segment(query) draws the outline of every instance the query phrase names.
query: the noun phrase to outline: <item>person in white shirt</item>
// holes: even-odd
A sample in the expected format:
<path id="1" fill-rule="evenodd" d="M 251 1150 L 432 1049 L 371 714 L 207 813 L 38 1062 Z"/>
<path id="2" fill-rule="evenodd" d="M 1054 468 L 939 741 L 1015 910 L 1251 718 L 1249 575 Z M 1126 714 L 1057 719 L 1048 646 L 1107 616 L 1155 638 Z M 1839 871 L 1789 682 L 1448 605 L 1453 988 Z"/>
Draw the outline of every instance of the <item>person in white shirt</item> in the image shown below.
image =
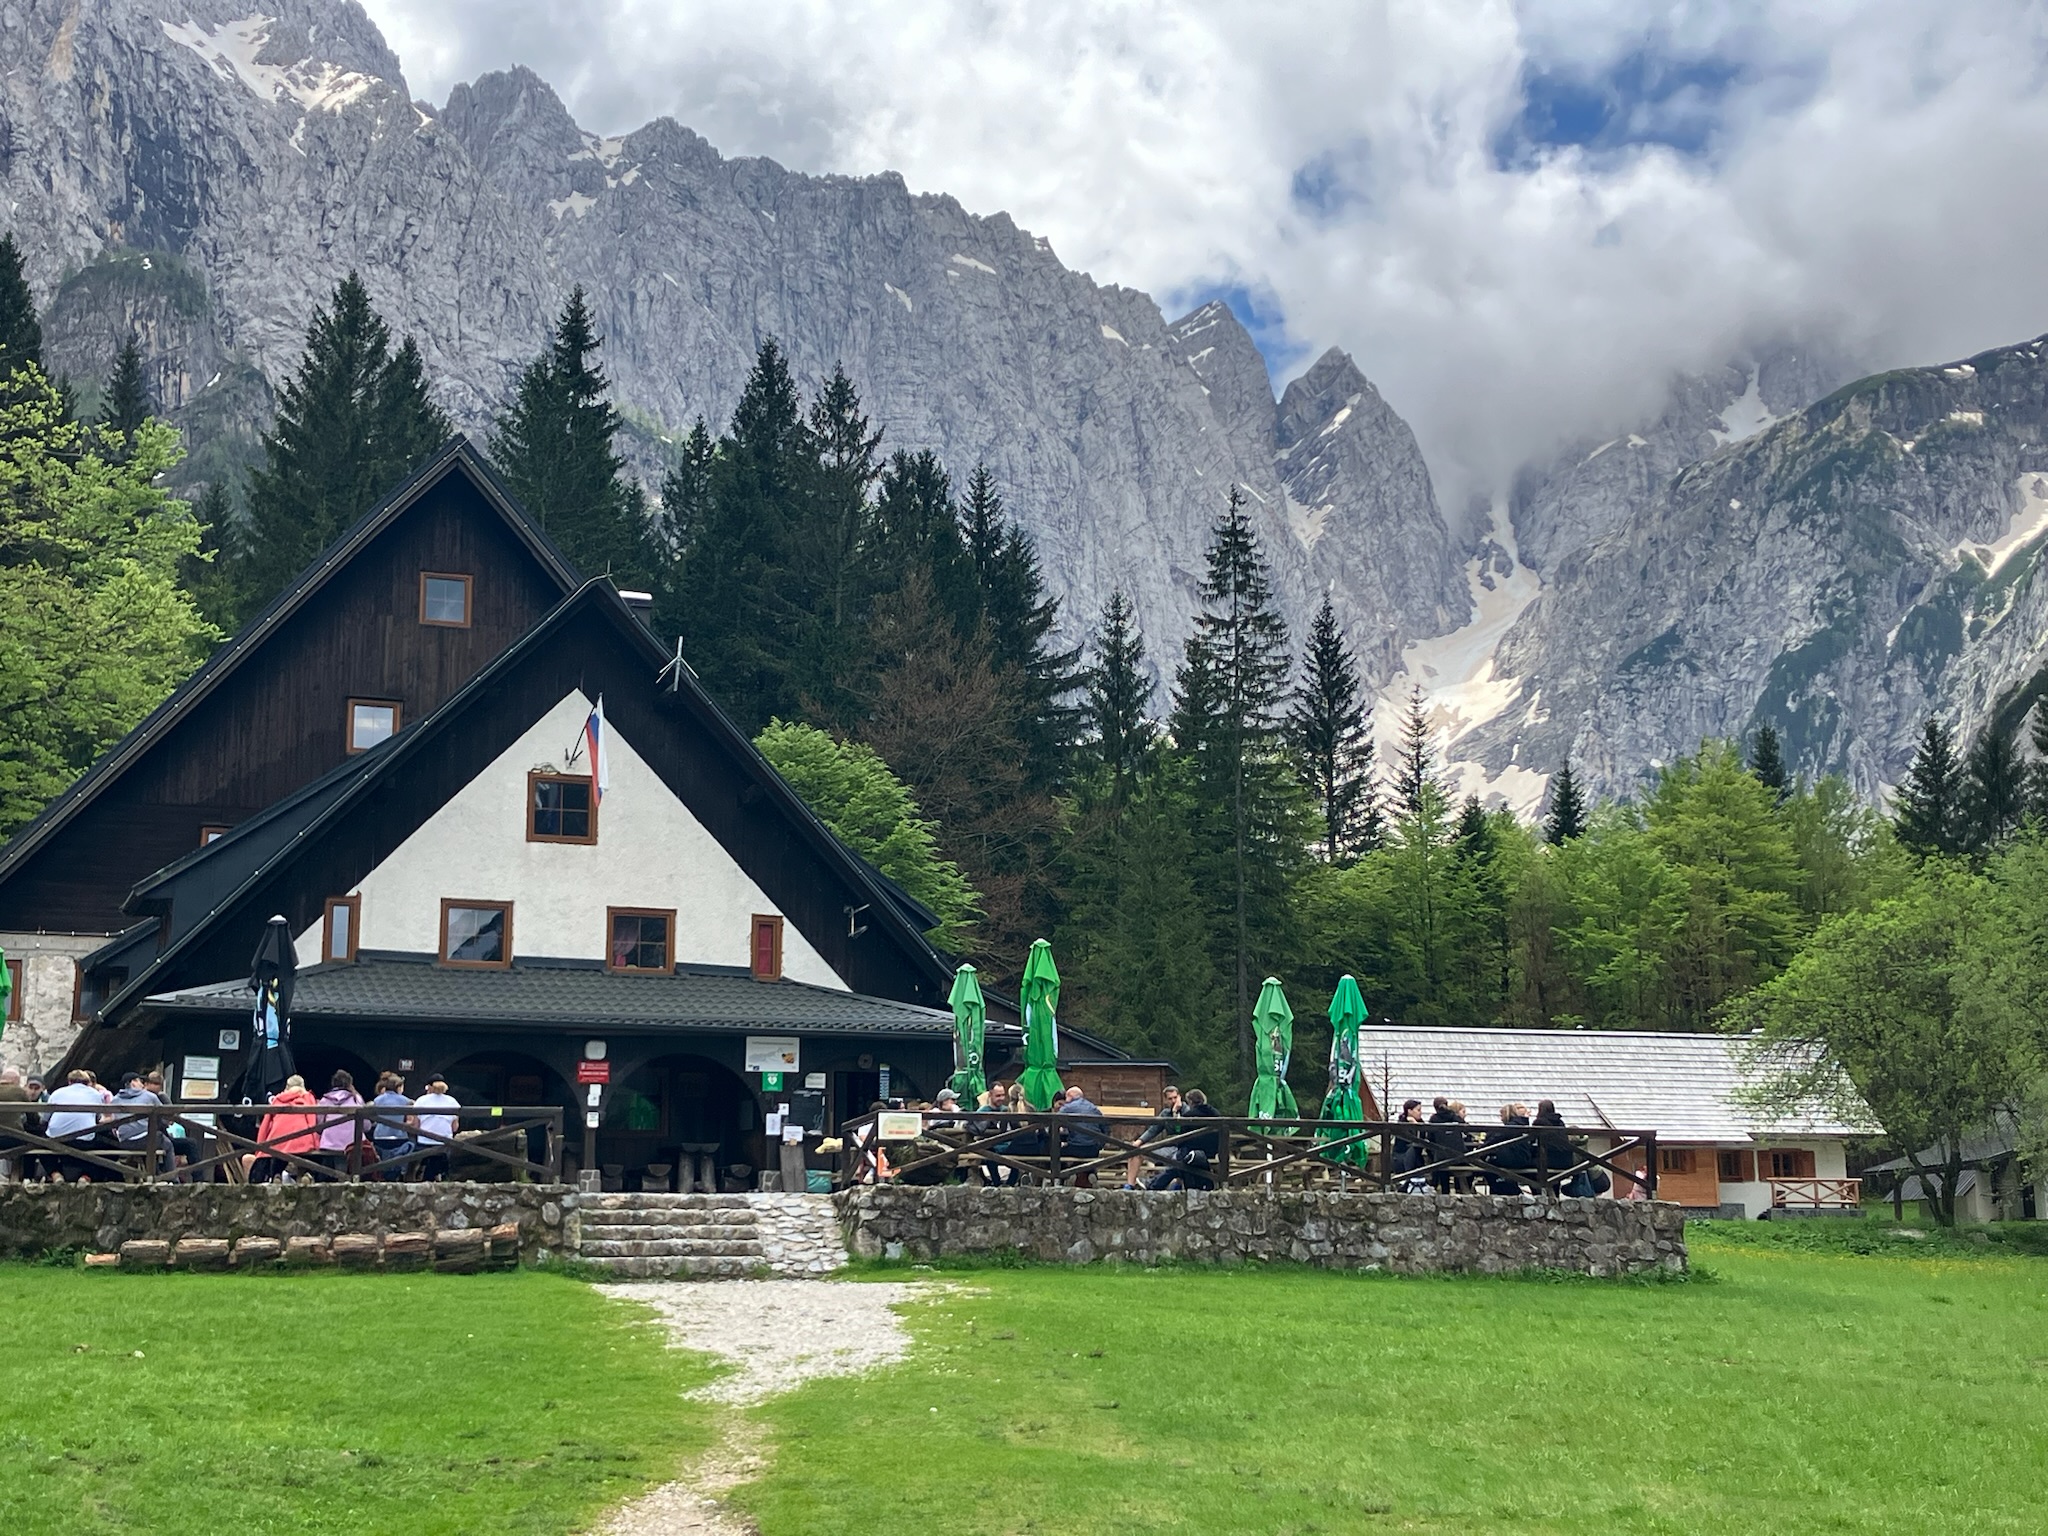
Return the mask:
<path id="1" fill-rule="evenodd" d="M 67 1110 L 48 1115 L 46 1134 L 53 1138 L 88 1146 L 97 1139 L 103 1100 L 100 1091 L 93 1085 L 90 1073 L 74 1069 L 68 1075 L 66 1084 L 50 1093 L 48 1102 L 53 1105 L 91 1105 L 90 1111 Z M 67 1174 L 77 1177 L 80 1182 L 90 1182 L 90 1170 L 94 1165 L 80 1159 L 64 1158 L 53 1171 L 53 1177 L 60 1182 Z"/>
<path id="2" fill-rule="evenodd" d="M 444 1181 L 449 1171 L 449 1150 L 445 1140 L 454 1138 L 459 1119 L 458 1115 L 430 1111 L 460 1109 L 459 1101 L 448 1093 L 445 1079 L 437 1075 L 427 1080 L 427 1091 L 414 1100 L 414 1109 L 419 1112 L 420 1147 L 432 1150 L 420 1161 L 420 1178 L 425 1181 Z"/>

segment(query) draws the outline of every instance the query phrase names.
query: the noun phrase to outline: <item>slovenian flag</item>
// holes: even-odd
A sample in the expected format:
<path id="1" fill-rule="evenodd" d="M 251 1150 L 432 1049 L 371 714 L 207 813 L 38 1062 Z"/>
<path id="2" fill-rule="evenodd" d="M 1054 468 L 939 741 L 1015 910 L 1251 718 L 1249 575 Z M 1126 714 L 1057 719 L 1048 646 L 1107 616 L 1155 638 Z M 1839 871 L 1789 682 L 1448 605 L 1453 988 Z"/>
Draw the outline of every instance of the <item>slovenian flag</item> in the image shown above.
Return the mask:
<path id="1" fill-rule="evenodd" d="M 601 693 L 599 699 L 589 715 L 584 728 L 584 743 L 591 772 L 594 800 L 600 803 L 609 785 L 609 759 Z"/>

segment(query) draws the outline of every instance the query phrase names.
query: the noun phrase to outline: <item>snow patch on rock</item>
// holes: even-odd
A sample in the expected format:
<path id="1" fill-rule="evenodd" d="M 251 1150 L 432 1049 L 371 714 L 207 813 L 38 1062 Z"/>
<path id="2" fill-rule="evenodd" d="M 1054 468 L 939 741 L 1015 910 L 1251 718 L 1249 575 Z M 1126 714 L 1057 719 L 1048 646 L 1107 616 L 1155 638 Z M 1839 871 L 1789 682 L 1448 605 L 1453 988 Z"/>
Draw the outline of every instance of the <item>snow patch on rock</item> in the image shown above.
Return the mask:
<path id="1" fill-rule="evenodd" d="M 159 21 L 164 34 L 172 41 L 195 51 L 223 80 L 238 80 L 261 99 L 276 104 L 294 103 L 306 111 L 338 111 L 381 82 L 377 77 L 309 58 L 284 67 L 259 61 L 277 18 L 257 14 L 210 28 L 189 19 L 181 24 Z"/>

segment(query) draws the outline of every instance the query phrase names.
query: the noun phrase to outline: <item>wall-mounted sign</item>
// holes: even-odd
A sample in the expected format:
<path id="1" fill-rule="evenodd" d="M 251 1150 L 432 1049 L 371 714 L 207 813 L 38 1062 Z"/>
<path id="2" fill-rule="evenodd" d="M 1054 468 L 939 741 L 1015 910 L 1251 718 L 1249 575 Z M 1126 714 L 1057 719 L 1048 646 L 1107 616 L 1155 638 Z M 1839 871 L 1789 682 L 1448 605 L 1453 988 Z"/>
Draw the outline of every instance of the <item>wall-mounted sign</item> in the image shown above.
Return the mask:
<path id="1" fill-rule="evenodd" d="M 822 1072 L 812 1072 L 804 1075 L 803 1087 L 807 1090 L 822 1090 L 826 1088 L 826 1074 Z"/>
<path id="2" fill-rule="evenodd" d="M 180 1076 L 185 1079 L 203 1079 L 216 1080 L 220 1077 L 218 1056 L 188 1055 L 183 1058 Z"/>
<path id="3" fill-rule="evenodd" d="M 217 1048 L 222 1051 L 238 1051 L 240 1047 L 241 1031 L 237 1029 L 223 1029 L 218 1031 Z"/>
<path id="4" fill-rule="evenodd" d="M 921 1134 L 922 1116 L 915 1112 L 884 1112 L 877 1116 L 878 1137 L 884 1141 L 914 1140 Z"/>
<path id="5" fill-rule="evenodd" d="M 601 1061 L 606 1058 L 608 1051 L 607 1042 L 603 1040 L 593 1039 L 586 1041 L 583 1049 L 584 1059 L 591 1061 Z"/>
<path id="6" fill-rule="evenodd" d="M 748 1035 L 745 1039 L 744 1070 L 751 1072 L 795 1072 L 799 1065 L 800 1039 L 793 1036 Z"/>
<path id="7" fill-rule="evenodd" d="M 603 1085 L 593 1082 L 586 1086 L 586 1103 L 589 1108 L 596 1109 L 601 1108 L 602 1103 Z"/>
<path id="8" fill-rule="evenodd" d="M 784 1073 L 780 1071 L 765 1071 L 761 1074 L 762 1080 L 761 1085 L 764 1092 L 773 1092 L 781 1090 L 783 1083 Z"/>
<path id="9" fill-rule="evenodd" d="M 586 1111 L 585 1118 L 585 1128 L 594 1130 L 600 1127 L 601 1111 Z"/>
<path id="10" fill-rule="evenodd" d="M 218 1081 L 211 1078 L 188 1078 L 183 1079 L 181 1083 L 181 1096 L 188 1101 L 211 1101 L 219 1098 Z"/>
<path id="11" fill-rule="evenodd" d="M 579 1084 L 608 1084 L 610 1080 L 610 1062 L 602 1060 L 584 1060 L 577 1063 L 576 1080 Z"/>

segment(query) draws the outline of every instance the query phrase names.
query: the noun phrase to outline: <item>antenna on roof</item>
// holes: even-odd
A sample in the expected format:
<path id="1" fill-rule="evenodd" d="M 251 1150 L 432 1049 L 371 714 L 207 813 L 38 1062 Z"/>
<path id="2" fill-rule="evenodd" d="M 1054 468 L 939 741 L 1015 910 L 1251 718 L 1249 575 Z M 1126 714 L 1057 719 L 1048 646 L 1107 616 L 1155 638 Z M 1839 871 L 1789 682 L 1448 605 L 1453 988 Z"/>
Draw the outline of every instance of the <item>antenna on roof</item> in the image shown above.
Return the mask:
<path id="1" fill-rule="evenodd" d="M 657 672 L 657 685 L 667 679 L 671 693 L 678 692 L 681 676 L 688 666 L 683 657 L 682 639 L 679 635 L 675 641 L 674 656 Z"/>

